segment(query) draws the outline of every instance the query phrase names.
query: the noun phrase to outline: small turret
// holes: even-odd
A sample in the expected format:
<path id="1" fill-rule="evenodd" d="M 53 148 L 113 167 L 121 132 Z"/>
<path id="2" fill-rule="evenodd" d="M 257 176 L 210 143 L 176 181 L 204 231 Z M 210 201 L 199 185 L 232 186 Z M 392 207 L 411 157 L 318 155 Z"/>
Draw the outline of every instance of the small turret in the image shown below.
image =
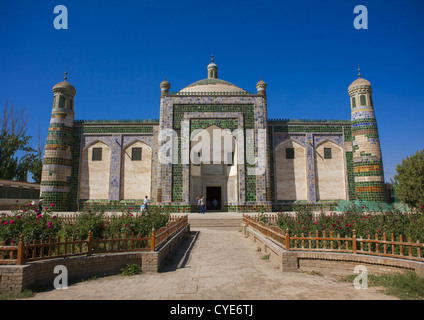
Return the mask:
<path id="1" fill-rule="evenodd" d="M 266 82 L 263 81 L 261 77 L 260 80 L 256 85 L 257 90 L 258 94 L 258 95 L 262 95 L 262 96 L 266 97 L 266 90 L 267 86 Z"/>
<path id="2" fill-rule="evenodd" d="M 207 68 L 208 74 L 208 78 L 212 78 L 217 79 L 218 77 L 218 68 L 216 64 L 214 62 L 214 57 L 212 54 L 211 62 L 208 66 Z"/>
<path id="3" fill-rule="evenodd" d="M 170 90 L 171 84 L 166 80 L 166 76 L 163 82 L 162 80 L 161 84 L 160 82 L 161 93 L 161 97 L 162 97 L 168 94 L 169 92 L 169 88 Z"/>

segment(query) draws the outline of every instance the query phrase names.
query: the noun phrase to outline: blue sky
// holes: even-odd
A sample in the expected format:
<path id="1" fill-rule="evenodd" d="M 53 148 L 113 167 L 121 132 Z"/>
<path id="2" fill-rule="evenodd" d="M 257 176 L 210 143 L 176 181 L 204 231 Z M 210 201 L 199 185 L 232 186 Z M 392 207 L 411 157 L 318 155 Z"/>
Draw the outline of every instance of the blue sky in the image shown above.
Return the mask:
<path id="1" fill-rule="evenodd" d="M 26 107 L 30 118 L 30 133 L 36 138 L 39 121 L 43 140 L 47 136 L 52 104 L 52 87 L 63 80 L 65 69 L 68 68 L 68 81 L 74 85 L 77 91 L 75 102 L 76 119 L 159 119 L 160 82 L 166 77 L 171 84 L 171 91 L 177 91 L 194 82 L 207 76 L 206 70 L 212 51 L 219 69 L 219 78 L 229 81 L 249 91 L 256 91 L 256 84 L 260 78 L 267 82 L 268 118 L 313 119 L 350 119 L 350 109 L 347 88 L 357 77 L 357 67 L 360 63 L 362 76 L 372 83 L 374 104 L 380 135 L 386 181 L 394 175 L 396 164 L 406 157 L 424 148 L 423 120 L 424 116 L 424 18 L 424 1 L 309 0 L 289 1 L 184 1 L 138 1 L 17 0 L 0 2 L 0 109 L 7 101 L 17 107 Z M 56 5 L 65 5 L 68 10 L 69 30 L 56 30 L 53 25 L 55 15 L 52 11 Z M 368 10 L 368 30 L 357 30 L 352 26 L 356 15 L 352 12 L 356 5 L 365 5 Z"/>

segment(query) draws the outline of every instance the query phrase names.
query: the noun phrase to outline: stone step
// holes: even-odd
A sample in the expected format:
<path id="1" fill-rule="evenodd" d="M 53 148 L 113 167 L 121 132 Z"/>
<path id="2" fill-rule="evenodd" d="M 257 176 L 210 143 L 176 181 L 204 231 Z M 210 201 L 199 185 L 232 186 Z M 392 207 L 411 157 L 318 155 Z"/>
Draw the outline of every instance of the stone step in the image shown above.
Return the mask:
<path id="1" fill-rule="evenodd" d="M 242 223 L 242 219 L 208 219 L 202 218 L 204 219 L 189 218 L 189 223 L 191 227 L 240 227 L 241 223 Z"/>

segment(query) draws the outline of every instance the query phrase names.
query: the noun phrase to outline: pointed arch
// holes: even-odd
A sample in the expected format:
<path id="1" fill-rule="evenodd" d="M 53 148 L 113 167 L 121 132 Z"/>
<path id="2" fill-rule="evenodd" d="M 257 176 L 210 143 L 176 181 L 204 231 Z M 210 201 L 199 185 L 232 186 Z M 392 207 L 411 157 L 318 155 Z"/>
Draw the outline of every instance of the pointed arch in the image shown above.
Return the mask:
<path id="1" fill-rule="evenodd" d="M 83 148 L 82 152 L 79 185 L 79 199 L 85 200 L 94 199 L 109 199 L 109 182 L 111 158 L 111 148 L 105 143 L 96 139 Z M 96 149 L 101 150 L 101 160 L 93 160 L 93 151 Z"/>
<path id="2" fill-rule="evenodd" d="M 345 165 L 345 157 L 343 148 L 335 142 L 328 139 L 326 139 L 317 144 L 315 151 L 316 190 L 317 200 L 331 200 L 346 199 L 346 188 Z"/>
<path id="3" fill-rule="evenodd" d="M 288 139 L 278 144 L 275 150 L 274 158 L 275 160 L 275 186 L 276 200 L 307 200 L 307 187 L 306 164 L 306 149 L 299 143 L 290 139 Z"/>
<path id="4" fill-rule="evenodd" d="M 194 130 L 190 137 L 190 201 L 196 204 L 196 197 L 200 195 L 205 195 L 208 202 L 207 189 L 212 186 L 221 188 L 221 197 L 218 201 L 222 210 L 222 204 L 238 201 L 238 173 L 237 142 L 235 137 L 231 131 L 214 124 L 201 129 Z M 215 199 L 208 199 L 212 201 Z"/>
<path id="5" fill-rule="evenodd" d="M 121 164 L 122 162 L 120 197 L 122 199 L 131 200 L 144 199 L 146 195 L 149 199 L 151 196 L 151 183 L 152 161 L 152 150 L 150 146 L 139 139 L 129 142 L 123 149 L 122 158 Z M 137 152 L 133 151 L 137 148 Z"/>

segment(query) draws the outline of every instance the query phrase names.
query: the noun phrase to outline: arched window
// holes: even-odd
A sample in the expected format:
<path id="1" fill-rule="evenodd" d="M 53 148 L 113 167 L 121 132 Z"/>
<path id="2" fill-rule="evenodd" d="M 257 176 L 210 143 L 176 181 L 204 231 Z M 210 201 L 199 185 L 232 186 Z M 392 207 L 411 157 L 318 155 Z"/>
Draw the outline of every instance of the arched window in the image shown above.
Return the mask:
<path id="1" fill-rule="evenodd" d="M 65 102 L 66 100 L 64 96 L 60 96 L 59 101 L 59 108 L 65 108 Z"/>
<path id="2" fill-rule="evenodd" d="M 70 99 L 70 110 L 73 110 L 73 99 Z"/>
<path id="3" fill-rule="evenodd" d="M 354 97 L 352 97 L 352 103 L 351 101 L 352 105 L 352 108 L 355 108 L 356 106 L 356 98 Z"/>
<path id="4" fill-rule="evenodd" d="M 366 96 L 364 95 L 360 95 L 360 103 L 362 106 L 366 105 Z"/>

